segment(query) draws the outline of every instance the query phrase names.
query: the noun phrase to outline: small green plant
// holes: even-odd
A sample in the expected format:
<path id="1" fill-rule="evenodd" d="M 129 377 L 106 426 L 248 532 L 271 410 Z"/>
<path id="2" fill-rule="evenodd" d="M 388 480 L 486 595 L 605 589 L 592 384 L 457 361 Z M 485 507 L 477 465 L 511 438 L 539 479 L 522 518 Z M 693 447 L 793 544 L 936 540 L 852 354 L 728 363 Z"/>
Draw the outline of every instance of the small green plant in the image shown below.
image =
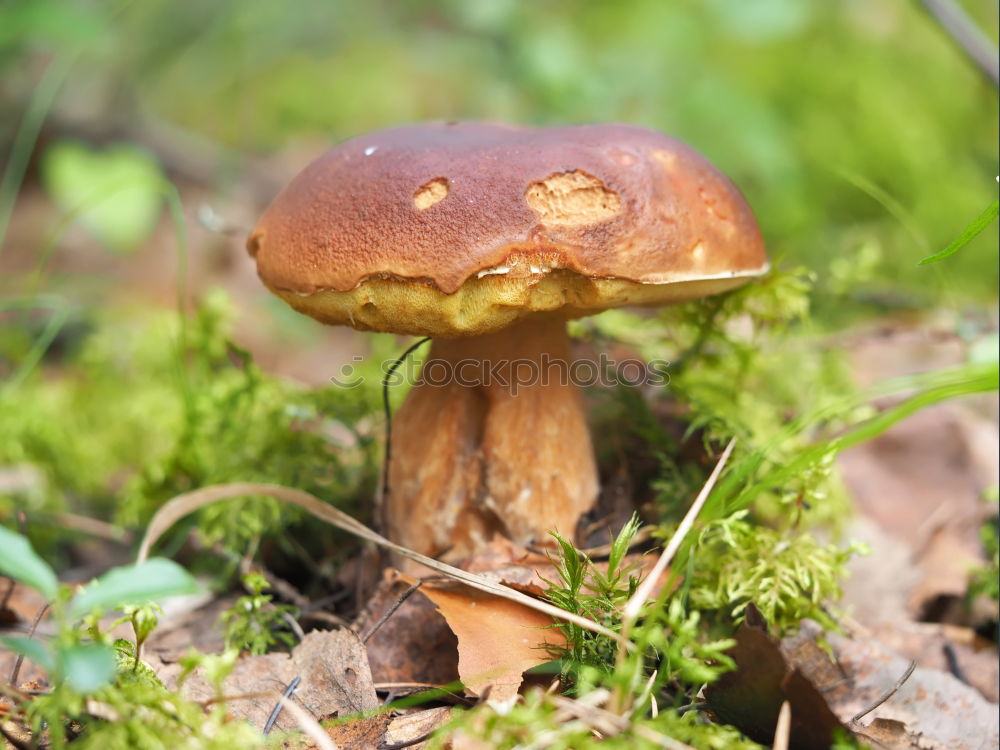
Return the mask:
<path id="1" fill-rule="evenodd" d="M 27 636 L 8 636 L 3 638 L 4 645 L 11 650 L 30 659 L 49 674 L 53 690 L 41 701 L 34 701 L 26 708 L 36 733 L 46 724 L 54 745 L 60 746 L 66 741 L 66 721 L 80 712 L 84 699 L 110 686 L 115 676 L 118 663 L 114 649 L 95 625 L 101 613 L 110 609 L 142 603 L 168 595 L 193 592 L 196 586 L 190 575 L 172 561 L 156 558 L 137 565 L 113 569 L 89 585 L 74 593 L 68 587 L 60 585 L 53 570 L 37 555 L 23 536 L 0 527 L 0 573 L 40 592 L 48 601 L 57 630 L 56 635 L 47 642 Z M 140 624 L 136 634 L 143 632 L 148 635 L 145 624 Z M 136 621 L 147 622 L 144 617 Z"/>
<path id="2" fill-rule="evenodd" d="M 630 696 L 647 683 L 648 700 L 670 685 L 671 701 L 685 695 L 686 691 L 712 681 L 733 665 L 724 652 L 734 644 L 728 640 L 706 641 L 701 635 L 698 612 L 686 612 L 679 598 L 669 597 L 649 606 L 630 636 L 638 648 L 623 660 L 619 645 L 609 638 L 568 623 L 557 624 L 566 637 L 567 647 L 553 650 L 563 663 L 562 679 L 580 696 L 600 688 L 626 689 Z M 555 564 L 561 581 L 550 583 L 544 595 L 556 605 L 594 620 L 617 633 L 623 631 L 622 609 L 634 594 L 639 582 L 636 562 L 626 563 L 626 553 L 638 529 L 638 519 L 634 517 L 613 540 L 607 566 L 599 565 L 559 536 L 560 555 Z"/>
<path id="3" fill-rule="evenodd" d="M 556 606 L 595 621 L 617 632 L 620 627 L 620 609 L 634 592 L 639 580 L 634 574 L 637 564 L 624 565 L 627 551 L 639 527 L 638 518 L 634 515 L 612 542 L 607 563 L 603 570 L 592 562 L 586 555 L 557 533 L 552 533 L 561 548 L 557 559 L 553 559 L 560 581 L 549 583 L 544 595 Z M 572 673 L 586 667 L 607 671 L 613 670 L 617 647 L 613 640 L 571 623 L 561 623 L 557 626 L 565 633 L 568 646 L 555 652 L 563 662 L 563 680 L 571 681 Z"/>
<path id="4" fill-rule="evenodd" d="M 965 601 L 970 605 L 976 598 L 984 596 L 996 601 L 1000 601 L 1000 528 L 1000 519 L 995 515 L 980 527 L 980 538 L 985 552 L 990 561 L 972 571 Z M 994 486 L 988 495 L 987 499 L 996 504 L 998 500 L 998 491 Z"/>
<path id="5" fill-rule="evenodd" d="M 294 634 L 288 630 L 285 616 L 297 617 L 297 609 L 289 605 L 272 604 L 273 596 L 263 593 L 270 585 L 261 573 L 251 571 L 242 578 L 244 586 L 249 590 L 249 594 L 238 599 L 234 605 L 220 616 L 224 631 L 226 647 L 237 652 L 243 650 L 255 655 L 267 653 L 276 645 L 291 648 L 296 642 Z"/>
<path id="6" fill-rule="evenodd" d="M 128 623 L 132 626 L 134 637 L 134 644 L 119 638 L 115 643 L 116 654 L 121 658 L 126 657 L 131 657 L 132 663 L 132 670 L 138 672 L 142 663 L 140 658 L 142 646 L 158 625 L 159 617 L 162 613 L 162 609 L 154 601 L 138 605 L 127 605 L 122 608 L 123 616 L 114 622 L 113 625 Z"/>
<path id="7" fill-rule="evenodd" d="M 261 746 L 260 737 L 246 724 L 225 721 L 224 708 L 217 708 L 207 715 L 202 708 L 165 689 L 149 666 L 140 661 L 140 647 L 156 626 L 158 608 L 151 600 L 197 590 L 194 578 L 172 561 L 157 558 L 135 565 L 115 568 L 76 592 L 59 583 L 52 568 L 38 556 L 24 537 L 0 526 L 0 573 L 41 593 L 49 603 L 56 633 L 47 640 L 24 636 L 8 636 L 1 639 L 5 647 L 31 660 L 49 676 L 49 690 L 38 695 L 23 694 L 13 685 L 8 690 L 36 738 L 45 737 L 50 746 L 61 749 L 72 739 L 73 746 L 87 749 L 176 747 L 248 750 Z M 121 608 L 126 614 L 115 623 L 131 622 L 136 641 L 114 640 L 98 626 L 103 612 Z"/>

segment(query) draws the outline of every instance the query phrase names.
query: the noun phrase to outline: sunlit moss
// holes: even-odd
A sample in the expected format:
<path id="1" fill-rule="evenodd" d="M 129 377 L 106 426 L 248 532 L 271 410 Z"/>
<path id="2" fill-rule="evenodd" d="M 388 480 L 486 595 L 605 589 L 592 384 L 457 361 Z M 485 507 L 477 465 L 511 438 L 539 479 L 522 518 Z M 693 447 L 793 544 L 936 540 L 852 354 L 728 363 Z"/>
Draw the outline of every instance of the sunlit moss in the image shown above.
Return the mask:
<path id="1" fill-rule="evenodd" d="M 378 412 L 378 378 L 369 377 L 356 389 L 330 387 L 312 390 L 266 375 L 228 338 L 232 309 L 222 294 L 210 294 L 184 326 L 172 312 L 149 312 L 119 316 L 110 312 L 83 335 L 77 352 L 51 374 L 39 369 L 17 388 L 0 390 L 0 404 L 11 418 L 0 421 L 0 465 L 31 467 L 34 483 L 0 496 L 1 502 L 46 511 L 69 509 L 112 518 L 127 526 L 144 524 L 161 504 L 179 492 L 222 481 L 255 481 L 279 483 L 301 488 L 344 505 L 371 494 L 375 473 L 376 449 L 373 420 L 364 418 Z M 250 541 L 279 528 L 297 515 L 271 500 L 258 499 L 213 506 L 201 515 L 200 528 L 207 542 L 222 541 L 225 547 L 242 553 Z"/>

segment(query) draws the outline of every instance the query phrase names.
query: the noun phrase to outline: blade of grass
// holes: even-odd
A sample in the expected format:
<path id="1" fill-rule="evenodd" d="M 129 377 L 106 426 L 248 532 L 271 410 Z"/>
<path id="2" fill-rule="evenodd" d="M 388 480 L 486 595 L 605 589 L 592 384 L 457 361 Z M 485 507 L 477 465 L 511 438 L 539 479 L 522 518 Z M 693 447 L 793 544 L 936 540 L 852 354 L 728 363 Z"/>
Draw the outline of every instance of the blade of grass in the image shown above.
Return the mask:
<path id="1" fill-rule="evenodd" d="M 845 169 L 833 167 L 832 171 L 847 182 L 880 204 L 910 235 L 918 246 L 925 249 L 929 249 L 929 243 L 926 237 L 919 228 L 917 223 L 909 211 L 894 197 L 884 189 L 861 174 Z"/>
<path id="2" fill-rule="evenodd" d="M 738 495 L 734 501 L 725 505 L 725 514 L 747 507 L 756 496 L 767 489 L 780 486 L 823 458 L 827 455 L 835 455 L 851 447 L 876 437 L 904 419 L 925 408 L 952 398 L 997 390 L 1000 373 L 997 363 L 983 363 L 952 368 L 947 371 L 948 378 L 935 378 L 933 385 L 850 429 L 838 437 L 819 443 L 804 451 L 791 461 L 760 478 Z M 759 457 L 762 464 L 766 451 Z M 946 373 L 933 373 L 939 376 Z"/>
<path id="3" fill-rule="evenodd" d="M 993 201 L 985 210 L 962 231 L 960 235 L 941 251 L 925 257 L 919 261 L 917 265 L 925 265 L 940 261 L 953 255 L 969 243 L 997 218 L 1000 207 L 1000 201 Z"/>
<path id="4" fill-rule="evenodd" d="M 923 408 L 955 397 L 996 390 L 998 379 L 997 363 L 969 363 L 956 367 L 904 376 L 885 381 L 856 396 L 839 400 L 791 421 L 775 438 L 735 463 L 719 483 L 706 504 L 704 515 L 712 521 L 747 506 L 757 494 L 779 484 L 832 451 L 838 452 L 880 434 L 897 422 Z M 777 467 L 762 476 L 754 478 L 779 445 L 874 400 L 909 391 L 919 391 L 909 399 L 853 427 L 840 436 L 807 449 L 787 465 Z"/>
<path id="5" fill-rule="evenodd" d="M 621 631 L 621 637 L 629 642 L 632 629 L 661 576 L 682 544 L 711 493 L 731 454 L 736 442 L 734 437 L 727 446 L 709 477 L 703 486 L 652 570 L 635 591 L 623 608 Z M 620 715 L 627 709 L 626 694 L 619 685 L 615 690 L 612 703 L 613 710 Z M 626 649 L 619 649 L 616 656 L 616 671 L 621 670 L 626 662 Z"/>
<path id="6" fill-rule="evenodd" d="M 3 384 L 3 389 L 16 389 L 41 361 L 45 353 L 67 321 L 69 316 L 67 303 L 61 298 L 53 295 L 42 295 L 32 298 L 17 298 L 0 301 L 0 310 L 9 309 L 20 309 L 24 311 L 35 309 L 48 309 L 51 314 L 42 331 L 12 375 Z"/>
<path id="7" fill-rule="evenodd" d="M 35 89 L 16 134 L 2 179 L 0 179 L 0 253 L 2 253 L 7 230 L 20 187 L 41 128 L 60 90 L 77 58 L 76 53 L 54 59 L 49 65 Z"/>

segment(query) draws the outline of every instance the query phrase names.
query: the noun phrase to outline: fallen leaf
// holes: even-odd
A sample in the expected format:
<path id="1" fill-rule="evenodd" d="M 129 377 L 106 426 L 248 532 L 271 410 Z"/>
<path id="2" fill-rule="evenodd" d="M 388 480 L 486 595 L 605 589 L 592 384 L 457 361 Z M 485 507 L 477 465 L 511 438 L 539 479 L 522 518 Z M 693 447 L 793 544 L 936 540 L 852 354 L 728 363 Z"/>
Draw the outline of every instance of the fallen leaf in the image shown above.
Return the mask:
<path id="1" fill-rule="evenodd" d="M 903 722 L 887 719 L 875 719 L 868 727 L 856 734 L 862 740 L 872 743 L 880 750 L 925 750 L 927 746 L 919 743 L 919 739 L 909 732 Z"/>
<path id="2" fill-rule="evenodd" d="M 951 750 L 974 750 L 996 748 L 1000 740 L 1000 706 L 985 700 L 979 692 L 946 672 L 918 667 L 888 700 L 861 719 L 856 731 L 867 734 L 874 719 L 893 720 L 904 724 L 911 742 L 917 747 L 945 747 Z M 834 713 L 845 722 L 861 711 L 873 705 L 905 672 L 910 661 L 870 638 L 852 638 L 834 633 L 823 633 L 819 625 L 806 620 L 798 637 L 813 640 L 824 637 L 849 681 L 823 692 Z M 796 664 L 810 679 L 814 679 L 809 663 Z"/>
<path id="3" fill-rule="evenodd" d="M 551 652 L 545 647 L 564 645 L 565 641 L 561 631 L 551 627 L 554 621 L 548 616 L 514 602 L 464 587 L 460 588 L 450 583 L 434 581 L 424 584 L 419 591 L 436 605 L 458 640 L 458 671 L 467 692 L 474 696 L 483 696 L 488 689 L 490 701 L 506 701 L 515 696 L 527 669 L 552 660 Z"/>
<path id="4" fill-rule="evenodd" d="M 379 705 L 372 681 L 364 647 L 353 632 L 345 630 L 311 631 L 290 654 L 275 653 L 259 656 L 245 656 L 239 659 L 233 671 L 223 683 L 224 695 L 231 696 L 264 693 L 269 695 L 230 701 L 228 707 L 232 715 L 246 720 L 259 729 L 263 727 L 276 703 L 273 693 L 282 693 L 296 676 L 301 680 L 292 698 L 318 721 L 371 710 Z M 182 694 L 193 701 L 204 701 L 215 697 L 214 689 L 197 671 L 182 685 Z M 275 724 L 276 729 L 296 730 L 298 726 L 294 718 L 283 711 Z"/>
<path id="5" fill-rule="evenodd" d="M 437 707 L 406 713 L 391 720 L 381 744 L 389 746 L 398 745 L 405 743 L 415 743 L 407 747 L 422 748 L 426 746 L 426 741 L 415 742 L 420 738 L 425 737 L 443 725 L 451 719 L 452 711 L 451 707 Z"/>
<path id="6" fill-rule="evenodd" d="M 955 676 L 978 690 L 989 702 L 996 703 L 1000 697 L 1000 663 L 996 644 L 983 638 L 970 629 L 936 623 L 904 622 L 893 624 L 883 624 L 869 630 L 871 638 L 906 659 L 916 660 L 918 666 L 943 672 L 951 672 L 956 669 Z M 949 651 L 954 663 L 949 663 Z"/>
<path id="7" fill-rule="evenodd" d="M 752 604 L 748 607 L 746 619 L 735 635 L 736 645 L 727 653 L 737 664 L 736 670 L 725 674 L 704 691 L 711 711 L 723 722 L 734 725 L 755 741 L 768 745 L 772 744 L 782 702 L 790 702 L 791 716 L 790 750 L 829 750 L 836 730 L 846 728 L 832 711 L 821 693 L 797 668 L 787 662 L 778 642 L 770 636 L 758 610 Z"/>
<path id="8" fill-rule="evenodd" d="M 149 659 L 157 659 L 166 664 L 174 663 L 186 652 L 193 647 L 204 653 L 220 653 L 224 647 L 224 638 L 219 618 L 222 613 L 232 608 L 238 597 L 234 595 L 214 599 L 191 611 L 163 624 L 154 631 L 144 646 L 143 653 Z M 131 638 L 131 633 L 130 629 L 120 632 L 121 637 Z"/>
<path id="9" fill-rule="evenodd" d="M 475 555 L 462 561 L 460 567 L 529 595 L 539 597 L 547 587 L 546 580 L 558 580 L 558 573 L 547 555 L 534 552 L 501 537 L 496 536 Z"/>
<path id="10" fill-rule="evenodd" d="M 330 738 L 341 748 L 350 748 L 360 750 L 374 750 L 388 743 L 384 738 L 392 720 L 391 715 L 388 711 L 371 716 L 357 719 L 341 724 L 335 724 L 325 728 Z"/>
<path id="11" fill-rule="evenodd" d="M 997 483 L 1000 442 L 996 423 L 962 404 L 945 404 L 917 413 L 880 436 L 844 452 L 838 460 L 846 483 L 861 514 L 875 523 L 896 545 L 872 544 L 873 556 L 867 562 L 859 561 L 856 566 L 904 573 L 891 597 L 905 596 L 908 613 L 913 618 L 927 618 L 943 598 L 959 599 L 965 595 L 970 569 L 984 562 L 979 530 L 993 509 L 981 499 L 984 490 Z M 882 555 L 895 555 L 892 547 L 901 545 L 910 555 L 902 568 L 896 560 L 883 560 Z M 893 620 L 896 612 L 878 610 L 876 605 L 870 615 L 881 620 Z M 866 586 L 867 578 L 859 576 L 847 582 L 848 596 L 852 597 L 851 586 Z"/>
<path id="12" fill-rule="evenodd" d="M 386 684 L 427 683 L 437 685 L 444 685 L 458 680 L 458 647 L 457 640 L 434 605 L 424 597 L 412 595 L 379 628 L 366 643 L 368 658 L 374 682 L 379 685 Z M 364 636 L 399 599 L 410 583 L 400 579 L 397 571 L 389 569 L 385 574 L 364 613 L 351 627 Z"/>

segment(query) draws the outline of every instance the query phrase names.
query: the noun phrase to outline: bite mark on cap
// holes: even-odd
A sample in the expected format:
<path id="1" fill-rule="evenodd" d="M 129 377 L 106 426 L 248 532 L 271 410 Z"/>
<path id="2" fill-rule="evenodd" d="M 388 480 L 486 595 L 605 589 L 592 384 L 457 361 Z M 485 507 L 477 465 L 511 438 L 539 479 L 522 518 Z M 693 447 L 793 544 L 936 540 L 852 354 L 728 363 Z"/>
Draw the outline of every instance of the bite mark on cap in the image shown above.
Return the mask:
<path id="1" fill-rule="evenodd" d="M 617 193 L 606 186 L 601 180 L 580 170 L 552 174 L 542 181 L 531 183 L 525 194 L 525 199 L 530 208 L 537 213 L 545 224 L 571 226 L 593 224 L 607 219 L 620 211 L 621 201 Z"/>
<path id="2" fill-rule="evenodd" d="M 415 207 L 419 210 L 425 210 L 446 198 L 449 193 L 449 183 L 447 179 L 442 177 L 431 180 L 423 185 L 414 193 L 413 200 Z"/>

